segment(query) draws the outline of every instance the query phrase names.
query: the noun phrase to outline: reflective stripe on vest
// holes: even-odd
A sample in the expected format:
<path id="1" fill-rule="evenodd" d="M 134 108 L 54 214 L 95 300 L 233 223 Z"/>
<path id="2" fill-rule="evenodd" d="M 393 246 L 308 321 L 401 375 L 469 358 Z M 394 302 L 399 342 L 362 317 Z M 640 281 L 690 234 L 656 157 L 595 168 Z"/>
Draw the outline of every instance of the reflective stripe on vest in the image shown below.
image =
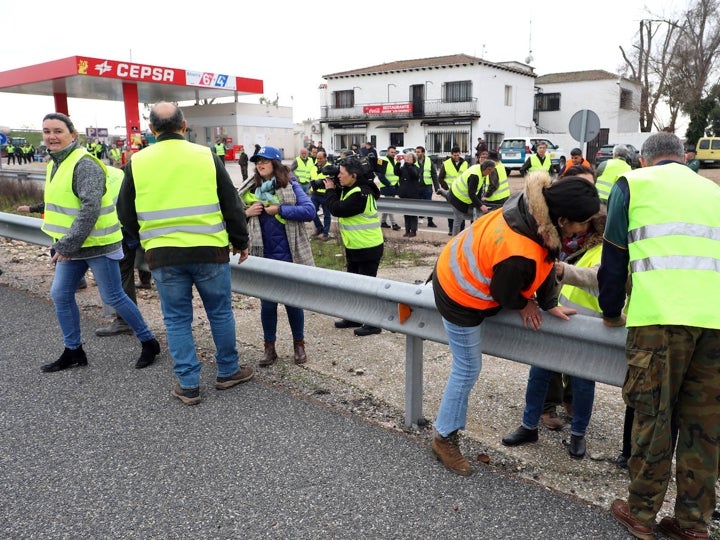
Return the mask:
<path id="1" fill-rule="evenodd" d="M 374 247 L 379 245 L 384 242 L 383 236 L 377 211 L 377 207 L 375 197 L 368 195 L 366 205 L 363 213 L 348 217 L 342 217 L 338 218 L 338 224 L 342 239 L 344 244 L 347 249 L 358 249 Z M 351 189 L 342 195 L 341 201 L 347 199 L 350 195 L 361 191 L 360 187 L 356 186 Z"/>
<path id="2" fill-rule="evenodd" d="M 423 163 L 422 171 L 422 175 L 423 181 L 425 185 L 432 185 L 432 163 L 430 159 L 426 157 Z M 416 159 L 415 164 L 416 166 L 420 167 L 419 163 Z"/>
<path id="3" fill-rule="evenodd" d="M 528 170 L 531 171 L 542 170 L 549 171 L 552 166 L 551 158 L 546 154 L 543 162 L 541 164 L 540 160 L 536 154 L 532 154 L 530 157 L 530 166 Z"/>
<path id="4" fill-rule="evenodd" d="M 399 181 L 399 177 L 395 174 L 394 169 L 394 164 L 389 161 L 389 159 L 385 158 L 385 179 L 389 182 L 391 186 L 396 186 Z"/>
<path id="5" fill-rule="evenodd" d="M 468 205 L 473 204 L 469 195 L 468 180 L 470 176 L 474 175 L 478 177 L 478 182 L 476 194 L 479 194 L 482 188 L 483 184 L 481 172 L 482 170 L 480 164 L 475 164 L 470 167 L 464 172 L 460 176 L 450 187 L 451 192 L 461 201 Z"/>
<path id="6" fill-rule="evenodd" d="M 559 303 L 566 307 L 576 309 L 579 314 L 596 317 L 602 317 L 602 311 L 599 306 L 598 297 L 599 292 L 598 288 L 584 288 L 567 284 L 562 287 L 559 298 Z M 575 265 L 577 267 L 592 268 L 600 264 L 602 251 L 602 244 L 597 244 L 585 252 Z"/>
<path id="7" fill-rule="evenodd" d="M 713 182 L 701 177 L 681 163 L 669 163 L 630 171 L 624 174 L 630 190 L 630 202 L 628 210 L 628 250 L 633 286 L 627 314 L 627 327 L 657 324 L 684 325 L 706 328 L 720 329 L 720 244 L 720 187 Z M 682 186 L 683 200 L 678 200 L 678 186 Z"/>
<path id="8" fill-rule="evenodd" d="M 468 169 L 469 166 L 467 161 L 462 162 L 457 170 L 451 157 L 443 162 L 443 166 L 445 170 L 445 177 L 444 179 L 449 188 L 459 176 Z"/>
<path id="9" fill-rule="evenodd" d="M 132 170 L 136 193 L 135 201 L 140 231 L 140 241 L 145 250 L 161 247 L 196 247 L 200 246 L 227 247 L 229 242 L 218 198 L 215 163 L 210 150 L 206 147 L 178 139 L 170 139 L 147 147 L 134 155 L 132 161 Z"/>
<path id="10" fill-rule="evenodd" d="M 498 188 L 494 193 L 485 199 L 489 202 L 496 201 L 504 199 L 510 196 L 510 189 L 507 172 L 502 162 L 498 161 L 496 164 L 496 169 L 499 183 Z"/>
<path id="11" fill-rule="evenodd" d="M 443 249 L 437 263 L 438 280 L 444 292 L 455 302 L 467 308 L 484 310 L 498 307 L 499 303 L 491 295 L 490 288 L 495 266 L 508 258 L 519 255 L 535 261 L 535 277 L 530 286 L 520 292 L 524 298 L 531 298 L 550 273 L 554 264 L 546 259 L 548 252 L 544 247 L 511 229 L 503 217 L 502 211 L 496 210 L 479 218 L 469 227 L 452 239 Z"/>
<path id="12" fill-rule="evenodd" d="M 56 241 L 65 236 L 79 214 L 81 207 L 81 202 L 72 189 L 72 185 L 75 166 L 84 157 L 91 159 L 99 165 L 105 175 L 105 192 L 102 197 L 99 216 L 90 233 L 83 243 L 81 247 L 93 247 L 113 244 L 122 241 L 122 235 L 115 207 L 115 203 L 119 186 L 115 189 L 108 180 L 108 171 L 105 165 L 83 148 L 77 148 L 70 153 L 60 164 L 51 180 L 53 161 L 49 162 L 47 166 L 44 200 L 45 204 L 42 230 Z"/>
<path id="13" fill-rule="evenodd" d="M 312 170 L 315 164 L 312 158 L 307 158 L 305 162 L 298 156 L 296 159 L 297 166 L 293 172 L 297 178 L 299 183 L 308 183 L 311 178 Z"/>
<path id="14" fill-rule="evenodd" d="M 631 166 L 626 161 L 622 159 L 613 158 L 608 160 L 602 174 L 597 178 L 596 187 L 600 198 L 603 202 L 607 202 L 612 186 L 616 183 L 617 179 L 625 173 L 631 170 Z"/>

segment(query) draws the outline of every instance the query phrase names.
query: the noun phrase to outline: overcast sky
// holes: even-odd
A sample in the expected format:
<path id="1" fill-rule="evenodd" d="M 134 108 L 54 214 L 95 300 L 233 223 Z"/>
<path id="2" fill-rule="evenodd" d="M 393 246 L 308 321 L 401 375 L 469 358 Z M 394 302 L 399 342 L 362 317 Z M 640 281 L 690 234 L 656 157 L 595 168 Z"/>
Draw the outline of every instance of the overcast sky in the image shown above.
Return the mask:
<path id="1" fill-rule="evenodd" d="M 419 0 L 409 4 L 364 0 L 351 3 L 340 2 L 235 1 L 191 4 L 161 0 L 131 3 L 115 2 L 83 3 L 85 13 L 66 4 L 41 0 L 26 3 L 3 0 L 0 4 L 0 72 L 75 55 L 226 74 L 264 80 L 265 96 L 272 100 L 278 94 L 280 106 L 293 106 L 295 122 L 319 116 L 322 75 L 394 61 L 464 53 L 494 62 L 517 60 L 525 63 L 531 49 L 536 74 L 595 69 L 617 72 L 623 63 L 618 46 L 629 47 L 642 19 L 670 13 L 687 4 L 689 0 L 605 0 L 597 4 L 569 0 L 496 2 L 476 0 L 435 1 Z M 53 98 L 30 98 L 0 92 L 0 126 L 40 128 L 42 116 L 53 110 Z M 107 105 L 95 101 L 70 100 L 70 112 L 79 131 L 88 126 L 108 127 L 111 132 L 123 133 L 114 127 L 125 123 L 122 103 Z M 243 101 L 257 102 L 258 96 Z"/>

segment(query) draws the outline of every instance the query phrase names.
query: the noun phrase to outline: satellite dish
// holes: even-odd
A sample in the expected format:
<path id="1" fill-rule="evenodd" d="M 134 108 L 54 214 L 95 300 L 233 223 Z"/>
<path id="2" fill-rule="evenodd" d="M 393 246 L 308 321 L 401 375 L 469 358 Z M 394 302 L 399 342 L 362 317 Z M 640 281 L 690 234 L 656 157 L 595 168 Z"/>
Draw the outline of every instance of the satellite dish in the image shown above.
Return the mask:
<path id="1" fill-rule="evenodd" d="M 525 62 L 527 64 L 531 64 L 531 61 L 532 63 L 534 59 L 530 51 L 530 54 L 526 57 Z"/>

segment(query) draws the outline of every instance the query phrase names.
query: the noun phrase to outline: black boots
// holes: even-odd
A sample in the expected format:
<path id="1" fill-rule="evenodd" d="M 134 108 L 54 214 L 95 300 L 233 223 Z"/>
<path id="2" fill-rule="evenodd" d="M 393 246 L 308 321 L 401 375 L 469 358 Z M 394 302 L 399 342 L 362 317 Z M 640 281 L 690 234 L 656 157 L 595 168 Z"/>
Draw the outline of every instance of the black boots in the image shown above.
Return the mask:
<path id="1" fill-rule="evenodd" d="M 88 363 L 86 355 L 81 345 L 78 349 L 71 349 L 65 348 L 59 359 L 54 362 L 41 366 L 41 371 L 48 373 L 60 371 L 77 366 L 86 366 Z"/>
<path id="2" fill-rule="evenodd" d="M 502 438 L 502 444 L 506 446 L 515 446 L 526 443 L 537 442 L 538 440 L 538 429 L 528 429 L 521 425 L 518 429 Z"/>
<path id="3" fill-rule="evenodd" d="M 135 367 L 137 369 L 142 369 L 151 365 L 154 361 L 156 357 L 160 352 L 160 346 L 156 339 L 154 338 L 142 343 L 142 350 L 140 356 L 136 362 Z"/>

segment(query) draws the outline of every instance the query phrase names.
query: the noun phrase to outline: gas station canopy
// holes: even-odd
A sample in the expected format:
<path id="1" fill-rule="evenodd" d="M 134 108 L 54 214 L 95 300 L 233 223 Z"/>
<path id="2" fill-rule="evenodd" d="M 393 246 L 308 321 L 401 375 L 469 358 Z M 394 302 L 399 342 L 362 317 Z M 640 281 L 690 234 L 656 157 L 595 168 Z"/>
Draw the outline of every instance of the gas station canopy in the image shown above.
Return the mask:
<path id="1" fill-rule="evenodd" d="M 263 93 L 263 80 L 239 77 L 223 74 L 141 64 L 132 62 L 93 58 L 85 56 L 73 56 L 67 58 L 0 72 L 0 92 L 54 97 L 57 112 L 70 115 L 66 98 L 93 99 L 124 102 L 129 141 L 133 133 L 138 133 L 140 128 L 138 107 L 140 103 L 154 103 L 160 101 L 176 102 Z"/>

